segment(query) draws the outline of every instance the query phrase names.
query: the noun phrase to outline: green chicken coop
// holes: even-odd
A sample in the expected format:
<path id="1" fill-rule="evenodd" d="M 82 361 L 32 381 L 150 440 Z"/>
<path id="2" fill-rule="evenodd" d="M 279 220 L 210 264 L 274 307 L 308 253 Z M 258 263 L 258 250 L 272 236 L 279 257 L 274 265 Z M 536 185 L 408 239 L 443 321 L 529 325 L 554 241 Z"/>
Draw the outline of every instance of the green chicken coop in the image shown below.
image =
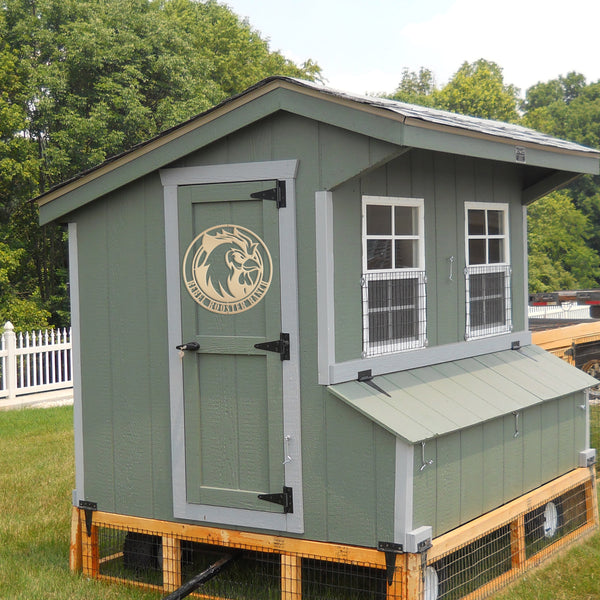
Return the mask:
<path id="1" fill-rule="evenodd" d="M 479 598 L 597 527 L 594 450 L 590 449 L 588 388 L 598 382 L 534 345 L 527 327 L 526 205 L 579 176 L 599 173 L 599 152 L 524 128 L 371 97 L 359 97 L 294 79 L 274 77 L 38 196 L 41 223 L 68 224 L 74 346 L 76 488 L 73 493 L 72 567 L 95 577 L 132 581 L 174 594 L 199 574 L 204 596 L 238 598 L 250 580 L 269 597 Z"/>

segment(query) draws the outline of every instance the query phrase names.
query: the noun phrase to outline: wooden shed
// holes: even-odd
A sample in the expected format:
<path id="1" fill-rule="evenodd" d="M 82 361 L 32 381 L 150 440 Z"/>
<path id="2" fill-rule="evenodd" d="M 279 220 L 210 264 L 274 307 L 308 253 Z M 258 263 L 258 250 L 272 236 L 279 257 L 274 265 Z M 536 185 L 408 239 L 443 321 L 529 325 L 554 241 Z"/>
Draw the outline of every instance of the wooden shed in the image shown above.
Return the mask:
<path id="1" fill-rule="evenodd" d="M 93 576 L 125 578 L 145 560 L 159 568 L 156 577 L 143 581 L 170 592 L 187 580 L 186 566 L 209 547 L 245 549 L 244 560 L 268 558 L 272 586 L 283 598 L 320 597 L 319 587 L 338 576 L 354 591 L 364 586 L 373 597 L 428 598 L 482 595 L 596 526 L 593 451 L 589 447 L 587 394 L 592 378 L 532 344 L 527 324 L 526 205 L 581 174 L 599 172 L 599 152 L 514 125 L 487 121 L 382 99 L 353 96 L 310 83 L 281 77 L 266 79 L 245 92 L 39 196 L 40 220 L 68 222 L 74 343 L 76 484 L 71 565 Z M 218 587 L 228 571 L 205 594 L 233 598 L 236 592 Z M 144 560 L 132 557 L 145 543 Z"/>

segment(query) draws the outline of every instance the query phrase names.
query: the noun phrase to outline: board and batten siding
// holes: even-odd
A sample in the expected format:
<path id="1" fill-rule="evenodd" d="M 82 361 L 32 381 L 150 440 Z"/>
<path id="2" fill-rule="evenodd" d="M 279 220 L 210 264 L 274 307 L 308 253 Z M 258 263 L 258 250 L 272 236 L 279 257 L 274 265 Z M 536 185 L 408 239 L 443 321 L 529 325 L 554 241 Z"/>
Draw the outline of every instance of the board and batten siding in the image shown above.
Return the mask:
<path id="1" fill-rule="evenodd" d="M 146 177 L 96 201 L 70 217 L 77 225 L 81 337 L 83 452 L 86 499 L 97 502 L 99 509 L 111 512 L 168 518 L 172 515 L 170 467 L 170 434 L 167 365 L 164 233 L 160 180 L 157 175 Z"/>
<path id="2" fill-rule="evenodd" d="M 94 201 L 68 218 L 77 223 L 82 333 L 82 365 L 85 496 L 104 511 L 173 520 L 170 450 L 170 422 L 168 389 L 163 191 L 157 172 Z M 311 466 L 303 471 L 305 528 L 303 537 L 372 546 L 393 534 L 395 438 L 337 400 L 317 384 L 314 190 L 332 185 L 398 151 L 393 146 L 300 117 L 282 114 L 266 119 L 170 165 L 178 167 L 297 158 L 300 168 L 296 182 L 300 319 L 303 463 Z M 346 165 L 344 156 L 349 144 L 354 150 L 354 159 Z"/>
<path id="3" fill-rule="evenodd" d="M 517 437 L 515 433 L 516 419 L 512 414 L 427 441 L 425 447 L 425 458 L 434 462 L 421 470 L 421 447 L 415 447 L 413 519 L 414 528 L 424 525 L 432 525 L 434 538 L 483 514 L 577 467 L 579 454 L 586 446 L 586 416 L 581 407 L 585 402 L 584 392 L 579 392 L 533 406 L 519 412 Z"/>
<path id="4" fill-rule="evenodd" d="M 381 167 L 345 183 L 333 191 L 333 210 L 335 289 L 336 361 L 341 362 L 360 358 L 362 346 L 361 295 L 361 199 L 363 195 L 424 198 L 425 242 L 425 266 L 427 278 L 427 338 L 429 347 L 464 341 L 465 331 L 465 217 L 465 202 L 509 203 L 512 315 L 514 332 L 526 329 L 525 316 L 523 213 L 521 202 L 521 179 L 517 167 L 484 160 L 416 150 L 412 150 Z M 357 240 L 357 244 L 349 244 L 347 240 Z"/>

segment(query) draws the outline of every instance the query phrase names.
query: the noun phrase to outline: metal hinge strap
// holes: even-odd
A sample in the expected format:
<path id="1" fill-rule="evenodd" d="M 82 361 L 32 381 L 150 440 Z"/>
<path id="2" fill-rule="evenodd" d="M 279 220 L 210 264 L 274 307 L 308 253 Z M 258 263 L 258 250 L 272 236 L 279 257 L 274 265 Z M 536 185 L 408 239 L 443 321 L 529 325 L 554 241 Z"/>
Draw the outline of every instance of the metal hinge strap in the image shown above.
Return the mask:
<path id="1" fill-rule="evenodd" d="M 281 333 L 279 340 L 255 344 L 254 348 L 271 352 L 280 353 L 281 361 L 290 360 L 290 335 L 287 333 Z"/>
<path id="2" fill-rule="evenodd" d="M 283 506 L 283 510 L 284 514 L 293 513 L 293 491 L 291 487 L 284 486 L 282 493 L 268 494 L 258 494 L 258 499 L 277 504 Z"/>
<path id="3" fill-rule="evenodd" d="M 79 500 L 79 508 L 83 510 L 85 514 L 86 533 L 88 537 L 91 537 L 92 533 L 93 512 L 97 510 L 97 504 L 98 503 L 84 500 Z"/>
<path id="4" fill-rule="evenodd" d="M 286 183 L 282 180 L 277 180 L 276 187 L 256 192 L 250 194 L 251 198 L 266 200 L 275 201 L 277 208 L 282 208 L 286 207 Z"/>

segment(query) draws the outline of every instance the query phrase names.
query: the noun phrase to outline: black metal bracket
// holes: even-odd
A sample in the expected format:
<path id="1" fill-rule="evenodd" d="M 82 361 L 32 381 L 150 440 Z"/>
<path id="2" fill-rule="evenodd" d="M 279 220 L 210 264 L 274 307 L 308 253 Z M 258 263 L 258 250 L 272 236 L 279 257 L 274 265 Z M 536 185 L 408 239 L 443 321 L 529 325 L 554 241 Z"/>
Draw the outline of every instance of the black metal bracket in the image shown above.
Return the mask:
<path id="1" fill-rule="evenodd" d="M 359 371 L 357 381 L 365 383 L 374 389 L 387 396 L 391 397 L 389 393 L 388 393 L 379 386 L 372 381 L 373 376 L 371 370 Z"/>
<path id="2" fill-rule="evenodd" d="M 394 580 L 396 560 L 397 554 L 401 554 L 404 552 L 402 544 L 400 544 L 389 542 L 384 542 L 380 541 L 378 544 L 378 550 L 385 552 L 386 570 L 386 575 L 388 586 L 392 585 Z"/>
<path id="3" fill-rule="evenodd" d="M 268 494 L 258 494 L 258 499 L 277 504 L 283 506 L 283 510 L 284 514 L 293 513 L 293 489 L 284 485 L 282 493 Z"/>
<path id="4" fill-rule="evenodd" d="M 97 510 L 97 503 L 95 502 L 80 500 L 79 503 L 79 508 L 84 510 L 85 515 L 86 531 L 88 537 L 92 536 L 92 530 L 93 512 Z"/>
<path id="5" fill-rule="evenodd" d="M 286 207 L 286 183 L 282 180 L 278 180 L 275 188 L 264 190 L 250 194 L 251 198 L 265 200 L 275 201 L 278 209 Z"/>
<path id="6" fill-rule="evenodd" d="M 290 360 L 290 335 L 287 333 L 281 333 L 279 340 L 255 344 L 254 347 L 257 349 L 278 353 L 280 354 L 281 361 Z"/>

